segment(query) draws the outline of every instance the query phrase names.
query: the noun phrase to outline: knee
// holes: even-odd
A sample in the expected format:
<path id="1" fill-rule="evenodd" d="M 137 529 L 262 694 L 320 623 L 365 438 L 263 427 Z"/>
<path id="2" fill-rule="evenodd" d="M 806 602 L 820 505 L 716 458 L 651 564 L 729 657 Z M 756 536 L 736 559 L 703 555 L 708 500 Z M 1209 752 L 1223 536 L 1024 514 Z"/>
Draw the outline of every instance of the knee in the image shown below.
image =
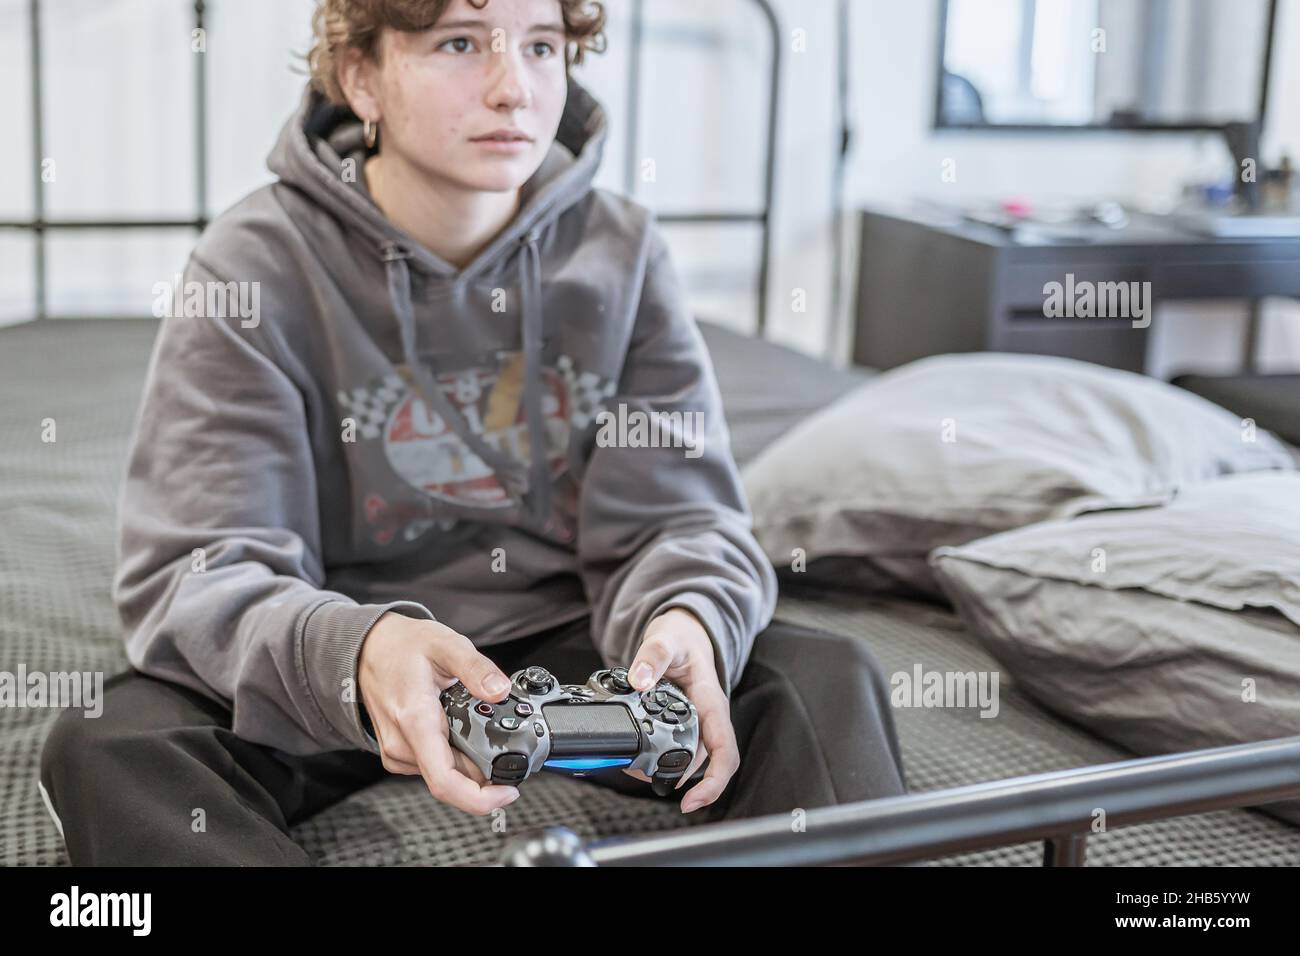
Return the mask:
<path id="1" fill-rule="evenodd" d="M 883 665 L 864 639 L 841 635 L 828 635 L 825 639 L 827 645 L 825 653 L 831 663 L 829 671 L 846 684 L 845 688 L 882 709 L 888 709 L 890 694 L 890 680 Z"/>
<path id="2" fill-rule="evenodd" d="M 775 624 L 761 634 L 755 643 L 753 657 L 805 686 L 825 692 L 852 692 L 860 699 L 873 700 L 886 707 L 889 700 L 889 679 L 885 668 L 863 638 L 783 624 Z"/>
<path id="3" fill-rule="evenodd" d="M 40 779 L 52 793 L 54 783 L 64 771 L 84 764 L 84 756 L 95 749 L 96 720 L 88 718 L 79 710 L 65 710 L 53 723 L 45 738 L 40 757 Z"/>
<path id="4" fill-rule="evenodd" d="M 178 691 L 132 673 L 127 673 L 112 678 L 104 684 L 98 713 L 92 716 L 80 709 L 65 710 L 52 724 L 43 744 L 40 761 L 40 776 L 47 786 L 69 773 L 78 774 L 79 786 L 93 784 L 92 777 L 107 772 L 123 761 L 140 756 L 142 750 L 157 747 L 161 742 L 155 730 L 164 729 L 172 708 L 170 697 Z"/>

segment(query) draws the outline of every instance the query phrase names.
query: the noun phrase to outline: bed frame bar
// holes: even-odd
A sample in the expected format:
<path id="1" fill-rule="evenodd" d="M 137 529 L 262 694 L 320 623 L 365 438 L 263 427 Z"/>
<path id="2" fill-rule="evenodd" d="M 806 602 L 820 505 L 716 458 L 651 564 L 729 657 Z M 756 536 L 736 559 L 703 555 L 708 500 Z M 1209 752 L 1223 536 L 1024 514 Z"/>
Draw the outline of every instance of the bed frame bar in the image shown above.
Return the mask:
<path id="1" fill-rule="evenodd" d="M 801 818 L 784 814 L 686 827 L 648 836 L 584 842 L 562 827 L 522 834 L 506 845 L 503 865 L 636 866 L 682 865 L 725 866 L 892 865 L 1040 840 L 1044 843 L 1043 866 L 1083 866 L 1088 835 L 1124 826 L 1221 809 L 1254 806 L 1300 796 L 1300 736 L 1099 765 L 804 811 Z"/>

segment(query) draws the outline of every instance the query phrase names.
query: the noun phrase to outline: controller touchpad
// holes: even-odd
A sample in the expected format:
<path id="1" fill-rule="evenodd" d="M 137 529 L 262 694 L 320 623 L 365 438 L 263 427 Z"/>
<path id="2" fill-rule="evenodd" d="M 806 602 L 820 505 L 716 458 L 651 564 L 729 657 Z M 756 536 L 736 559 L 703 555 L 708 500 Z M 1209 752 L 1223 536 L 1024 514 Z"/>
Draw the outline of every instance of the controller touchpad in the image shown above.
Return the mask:
<path id="1" fill-rule="evenodd" d="M 636 755 L 640 749 L 640 737 L 636 723 L 627 707 L 622 704 L 604 704 L 596 703 L 574 704 L 555 703 L 542 706 L 543 715 L 551 733 L 550 757 L 598 754 L 608 756 Z"/>

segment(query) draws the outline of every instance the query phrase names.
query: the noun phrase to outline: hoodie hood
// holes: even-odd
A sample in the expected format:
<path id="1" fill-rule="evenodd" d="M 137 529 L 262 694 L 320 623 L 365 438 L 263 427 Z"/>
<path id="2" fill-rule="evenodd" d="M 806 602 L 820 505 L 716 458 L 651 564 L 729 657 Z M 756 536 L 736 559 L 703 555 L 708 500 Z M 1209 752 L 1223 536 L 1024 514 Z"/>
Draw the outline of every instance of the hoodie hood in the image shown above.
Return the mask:
<path id="1" fill-rule="evenodd" d="M 281 182 L 302 192 L 365 236 L 384 265 L 389 299 L 403 348 L 403 376 L 496 474 L 504 490 L 522 508 L 544 525 L 551 511 L 547 456 L 533 454 L 531 468 L 493 448 L 467 423 L 417 356 L 416 322 L 411 299 L 411 268 L 454 283 L 470 281 L 508 263 L 512 254 L 519 251 L 522 338 L 524 358 L 523 395 L 530 448 L 544 448 L 546 440 L 542 409 L 542 341 L 540 237 L 549 225 L 591 191 L 608 134 L 604 107 L 570 76 L 566 104 L 557 133 L 540 167 L 520 189 L 520 208 L 510 223 L 463 271 L 420 244 L 386 218 L 367 191 L 362 171 L 370 150 L 365 146 L 363 123 L 348 107 L 335 106 L 308 83 L 300 108 L 283 129 L 267 164 Z"/>

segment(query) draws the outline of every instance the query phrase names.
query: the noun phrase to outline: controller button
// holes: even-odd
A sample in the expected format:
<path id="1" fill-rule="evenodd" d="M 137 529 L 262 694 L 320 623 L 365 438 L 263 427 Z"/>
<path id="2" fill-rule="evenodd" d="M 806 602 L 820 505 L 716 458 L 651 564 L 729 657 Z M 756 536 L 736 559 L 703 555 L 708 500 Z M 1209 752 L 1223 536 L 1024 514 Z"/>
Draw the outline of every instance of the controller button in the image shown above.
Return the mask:
<path id="1" fill-rule="evenodd" d="M 501 719 L 499 723 L 503 730 L 512 731 L 517 730 L 521 725 L 519 718 L 512 716 L 508 716 Z"/>
<path id="2" fill-rule="evenodd" d="M 495 711 L 490 703 L 481 702 L 475 706 L 476 713 L 486 717 L 491 717 Z"/>
<path id="3" fill-rule="evenodd" d="M 679 702 L 674 702 L 667 708 L 670 712 L 682 718 L 686 718 L 690 713 L 689 708 L 686 704 Z"/>
<path id="4" fill-rule="evenodd" d="M 671 701 L 671 697 L 660 690 L 659 692 L 654 693 L 653 700 L 661 706 L 667 706 Z"/>
<path id="5" fill-rule="evenodd" d="M 545 732 L 543 724 L 539 721 L 534 721 L 533 726 L 536 736 L 540 738 L 544 736 Z"/>
<path id="6" fill-rule="evenodd" d="M 662 706 L 652 700 L 649 700 L 642 703 L 647 714 L 654 716 L 658 715 L 663 710 Z"/>
<path id="7" fill-rule="evenodd" d="M 518 716 L 523 717 L 531 716 L 533 712 L 533 708 L 531 704 L 526 702 L 519 702 L 515 708 L 515 712 Z"/>
<path id="8" fill-rule="evenodd" d="M 663 722 L 671 725 L 675 725 L 681 723 L 681 718 L 670 710 L 665 710 L 659 715 L 657 719 Z"/>
<path id="9" fill-rule="evenodd" d="M 686 750 L 674 750 L 663 754 L 658 763 L 658 770 L 665 772 L 674 772 L 684 770 L 691 760 L 691 753 Z"/>
<path id="10" fill-rule="evenodd" d="M 519 783 L 527 776 L 528 768 L 528 759 L 527 755 L 515 753 L 505 753 L 495 758 L 492 764 L 491 782 L 498 785 L 511 785 Z"/>
<path id="11" fill-rule="evenodd" d="M 653 734 L 654 730 L 654 725 L 652 721 L 648 719 L 644 719 L 642 723 L 644 729 L 647 734 Z"/>

